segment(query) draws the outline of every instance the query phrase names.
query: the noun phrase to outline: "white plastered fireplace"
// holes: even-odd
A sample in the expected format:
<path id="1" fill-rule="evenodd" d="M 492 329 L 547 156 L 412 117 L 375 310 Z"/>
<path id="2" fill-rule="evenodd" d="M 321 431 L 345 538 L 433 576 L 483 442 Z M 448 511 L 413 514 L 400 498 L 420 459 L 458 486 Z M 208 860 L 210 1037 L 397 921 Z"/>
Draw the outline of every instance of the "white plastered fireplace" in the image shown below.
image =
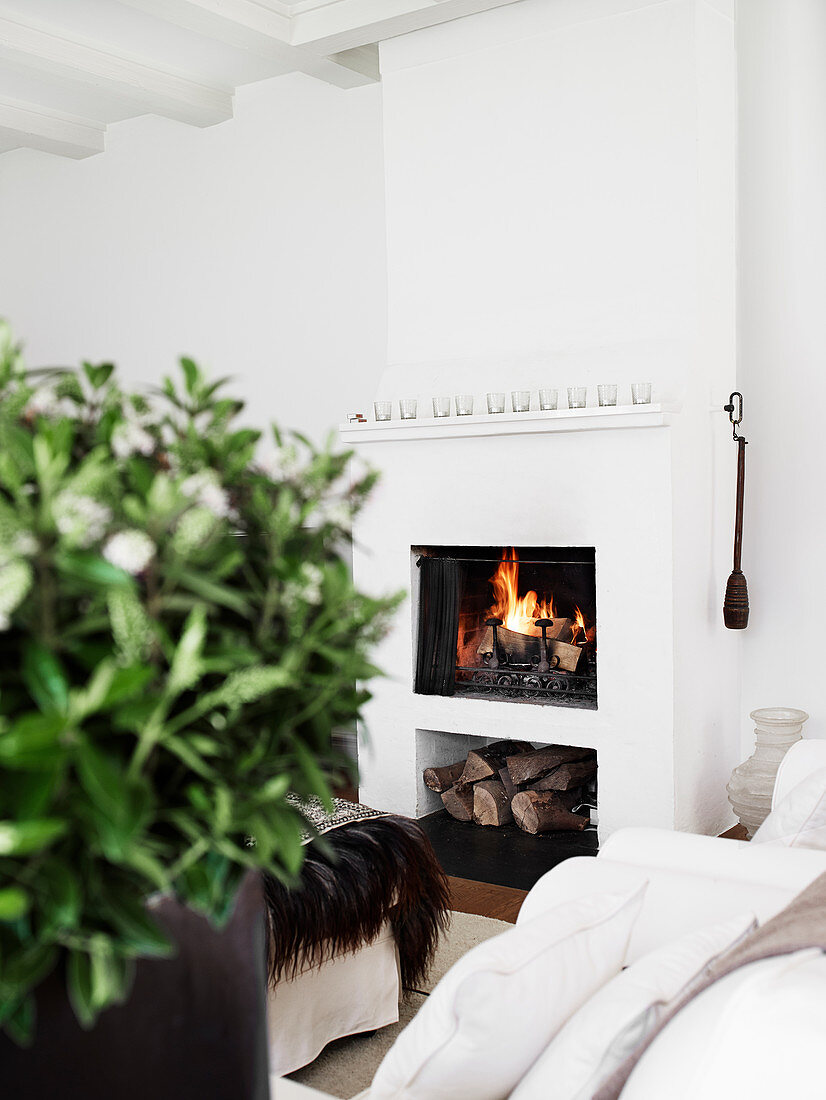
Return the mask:
<path id="1" fill-rule="evenodd" d="M 679 791 L 680 732 L 674 717 L 674 662 L 671 429 L 660 405 L 495 416 L 360 425 L 343 430 L 344 440 L 381 473 L 381 483 L 355 525 L 355 582 L 372 593 L 402 590 L 409 596 L 374 658 L 387 675 L 373 685 L 374 697 L 367 706 L 360 750 L 361 798 L 372 805 L 410 815 L 427 813 L 436 807 L 420 781 L 422 767 L 460 758 L 472 740 L 515 739 L 595 748 L 599 759 L 599 831 L 603 838 L 621 825 L 644 824 L 674 827 Z M 596 711 L 474 698 L 419 695 L 413 691 L 416 607 L 410 548 L 418 545 L 595 546 L 599 644 L 599 705 Z"/>

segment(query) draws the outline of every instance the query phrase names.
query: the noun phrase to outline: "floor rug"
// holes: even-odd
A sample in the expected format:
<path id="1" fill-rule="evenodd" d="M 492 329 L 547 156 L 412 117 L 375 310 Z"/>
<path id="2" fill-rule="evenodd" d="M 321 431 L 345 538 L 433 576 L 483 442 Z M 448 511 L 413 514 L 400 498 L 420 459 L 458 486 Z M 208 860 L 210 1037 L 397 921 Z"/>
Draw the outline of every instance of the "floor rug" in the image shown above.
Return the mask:
<path id="1" fill-rule="evenodd" d="M 474 946 L 513 927 L 510 923 L 475 915 L 453 912 L 449 930 L 440 943 L 431 973 L 422 990 L 410 993 L 400 1006 L 400 1018 L 398 1023 L 369 1034 L 346 1037 L 328 1045 L 314 1062 L 289 1076 L 295 1081 L 346 1100 L 368 1088 L 378 1066 L 399 1033 L 414 1017 L 436 984 L 452 965 Z"/>

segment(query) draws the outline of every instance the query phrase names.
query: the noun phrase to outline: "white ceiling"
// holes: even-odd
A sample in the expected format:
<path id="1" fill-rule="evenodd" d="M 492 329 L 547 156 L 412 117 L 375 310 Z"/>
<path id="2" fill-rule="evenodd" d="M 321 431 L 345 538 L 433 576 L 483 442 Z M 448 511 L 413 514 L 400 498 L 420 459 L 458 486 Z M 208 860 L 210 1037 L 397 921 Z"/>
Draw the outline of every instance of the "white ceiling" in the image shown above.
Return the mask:
<path id="1" fill-rule="evenodd" d="M 104 151 L 107 124 L 150 112 L 196 126 L 208 126 L 232 117 L 234 90 L 239 86 L 291 72 L 300 72 L 347 89 L 379 80 L 377 44 L 386 38 L 513 2 L 509 0 L 0 0 L 0 153 L 23 147 L 77 159 Z"/>

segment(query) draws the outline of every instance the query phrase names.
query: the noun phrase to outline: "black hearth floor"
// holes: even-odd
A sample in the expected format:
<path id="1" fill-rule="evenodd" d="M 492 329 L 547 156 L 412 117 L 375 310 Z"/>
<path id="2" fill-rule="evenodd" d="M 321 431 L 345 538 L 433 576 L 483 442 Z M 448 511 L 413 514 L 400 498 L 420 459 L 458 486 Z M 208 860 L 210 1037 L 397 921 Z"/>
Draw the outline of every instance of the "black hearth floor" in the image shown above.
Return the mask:
<path id="1" fill-rule="evenodd" d="M 442 810 L 419 819 L 419 823 L 426 833 L 444 870 L 448 875 L 481 882 L 527 890 L 546 872 L 564 860 L 573 856 L 596 856 L 598 849 L 597 831 L 589 830 L 583 833 L 563 832 L 533 836 L 522 831 L 515 824 L 501 827 L 485 827 L 459 822 Z"/>

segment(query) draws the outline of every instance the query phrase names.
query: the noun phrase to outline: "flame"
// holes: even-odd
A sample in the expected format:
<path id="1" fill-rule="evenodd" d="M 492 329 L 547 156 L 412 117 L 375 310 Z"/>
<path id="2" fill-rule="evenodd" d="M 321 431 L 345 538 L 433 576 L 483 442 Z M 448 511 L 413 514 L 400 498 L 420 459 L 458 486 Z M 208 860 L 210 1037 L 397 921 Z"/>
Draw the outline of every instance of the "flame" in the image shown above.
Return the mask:
<path id="1" fill-rule="evenodd" d="M 553 603 L 553 597 L 540 600 L 536 592 L 531 590 L 520 598 L 518 594 L 519 564 L 517 552 L 513 548 L 509 554 L 503 549 L 502 558 L 495 573 L 490 579 L 494 594 L 494 602 L 489 610 L 489 616 L 502 619 L 504 627 L 511 631 L 531 636 L 541 636 L 541 629 L 535 625 L 534 620 L 538 618 L 554 618 L 556 614 Z"/>
<path id="2" fill-rule="evenodd" d="M 580 632 L 584 635 L 583 642 L 587 641 L 587 631 L 583 614 L 579 607 L 575 605 L 575 624 L 572 629 L 572 633 L 571 644 L 577 644 L 577 640 L 579 636 Z"/>

